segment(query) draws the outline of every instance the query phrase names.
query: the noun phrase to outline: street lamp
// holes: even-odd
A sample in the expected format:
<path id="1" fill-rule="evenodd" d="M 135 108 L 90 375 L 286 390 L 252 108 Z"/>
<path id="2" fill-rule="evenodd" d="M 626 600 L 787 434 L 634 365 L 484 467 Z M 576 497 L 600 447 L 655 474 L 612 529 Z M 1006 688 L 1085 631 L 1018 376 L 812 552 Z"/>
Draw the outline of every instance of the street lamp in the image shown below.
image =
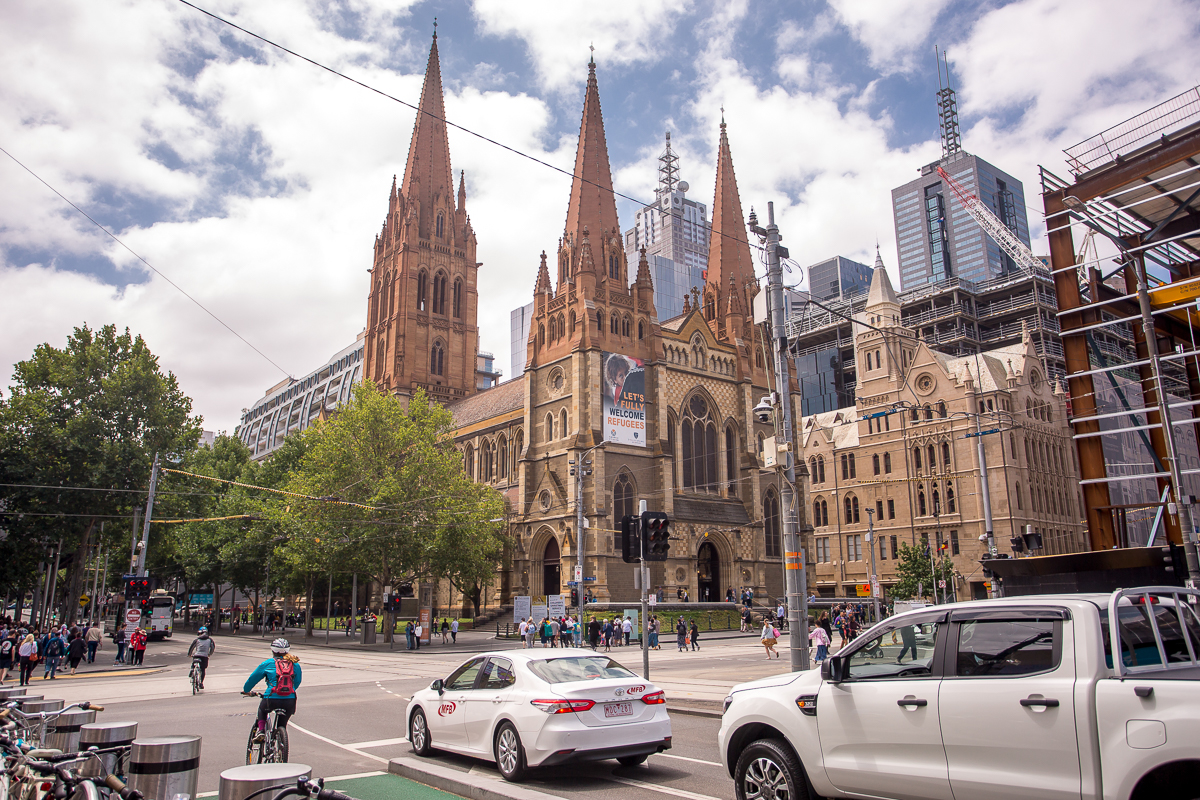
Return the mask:
<path id="1" fill-rule="evenodd" d="M 584 592 L 584 538 L 585 520 L 583 500 L 583 477 L 592 473 L 591 462 L 587 457 L 594 451 L 604 446 L 607 442 L 600 442 L 575 459 L 569 459 L 568 463 L 571 467 L 570 474 L 576 478 L 576 494 L 577 516 L 576 541 L 577 559 L 576 569 L 577 607 L 577 641 L 582 644 L 583 609 L 585 597 Z"/>

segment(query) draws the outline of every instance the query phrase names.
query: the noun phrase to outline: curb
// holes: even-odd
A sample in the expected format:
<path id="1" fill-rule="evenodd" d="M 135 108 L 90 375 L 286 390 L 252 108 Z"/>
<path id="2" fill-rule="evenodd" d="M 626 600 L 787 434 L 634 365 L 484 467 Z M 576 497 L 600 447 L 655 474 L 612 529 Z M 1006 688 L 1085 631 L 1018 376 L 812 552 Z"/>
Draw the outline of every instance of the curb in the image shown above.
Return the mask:
<path id="1" fill-rule="evenodd" d="M 667 704 L 667 710 L 669 714 L 675 714 L 715 719 L 722 719 L 723 713 L 719 711 L 690 707 L 677 707 Z"/>
<path id="2" fill-rule="evenodd" d="M 454 770 L 410 757 L 400 757 L 388 761 L 388 772 L 440 790 L 452 793 L 471 800 L 562 800 L 557 796 L 530 789 L 498 779 Z"/>

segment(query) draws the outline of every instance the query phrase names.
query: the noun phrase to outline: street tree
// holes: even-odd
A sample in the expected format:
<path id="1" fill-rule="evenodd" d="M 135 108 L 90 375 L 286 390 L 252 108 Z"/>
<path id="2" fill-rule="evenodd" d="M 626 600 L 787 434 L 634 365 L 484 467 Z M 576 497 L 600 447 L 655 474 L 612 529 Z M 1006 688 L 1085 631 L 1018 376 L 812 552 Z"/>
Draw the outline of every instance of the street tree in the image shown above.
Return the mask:
<path id="1" fill-rule="evenodd" d="M 891 599 L 921 599 L 932 596 L 939 580 L 946 580 L 949 587 L 954 577 L 954 567 L 949 558 L 933 558 L 924 540 L 919 547 L 905 543 L 901 543 L 898 550 L 899 560 L 896 569 L 897 582 L 889 589 L 888 594 Z"/>

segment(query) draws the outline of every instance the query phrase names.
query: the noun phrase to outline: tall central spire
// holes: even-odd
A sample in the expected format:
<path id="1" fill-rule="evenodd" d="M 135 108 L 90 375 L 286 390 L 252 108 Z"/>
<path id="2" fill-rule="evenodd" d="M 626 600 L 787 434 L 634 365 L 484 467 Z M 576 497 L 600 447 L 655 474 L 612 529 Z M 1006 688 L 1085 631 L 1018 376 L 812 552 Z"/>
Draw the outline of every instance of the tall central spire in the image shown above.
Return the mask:
<path id="1" fill-rule="evenodd" d="M 423 88 L 403 180 L 401 191 L 410 204 L 416 201 L 419 211 L 418 232 L 420 237 L 429 238 L 433 229 L 435 201 L 453 210 L 454 187 L 445 121 L 445 111 L 436 33 L 435 33 L 429 55 Z"/>
<path id="2" fill-rule="evenodd" d="M 731 280 L 740 290 L 754 281 L 753 262 L 751 258 L 746 225 L 742 210 L 725 122 L 721 122 L 710 242 L 708 262 L 708 282 L 718 293 L 724 291 Z"/>
<path id="3" fill-rule="evenodd" d="M 582 242 L 585 228 L 596 241 L 603 235 L 620 236 L 616 207 L 594 62 L 589 62 L 589 73 L 565 231 L 567 237 L 573 237 L 575 242 Z"/>

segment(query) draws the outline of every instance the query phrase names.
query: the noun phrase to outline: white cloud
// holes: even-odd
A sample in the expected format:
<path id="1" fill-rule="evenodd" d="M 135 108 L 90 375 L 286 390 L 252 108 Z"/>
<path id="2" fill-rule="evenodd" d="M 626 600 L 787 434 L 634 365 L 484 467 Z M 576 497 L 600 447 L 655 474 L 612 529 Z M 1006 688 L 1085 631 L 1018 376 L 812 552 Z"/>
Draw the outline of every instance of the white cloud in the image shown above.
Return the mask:
<path id="1" fill-rule="evenodd" d="M 606 66 L 634 64 L 648 65 L 678 58 L 680 49 L 671 36 L 675 24 L 690 11 L 691 0 L 614 0 L 604 3 L 579 3 L 556 0 L 525 0 L 515 3 L 504 0 L 474 0 L 473 7 L 483 33 L 518 38 L 525 42 L 540 82 L 546 89 L 561 90 L 578 85 L 589 56 L 589 47 L 595 45 L 597 62 Z"/>
<path id="2" fill-rule="evenodd" d="M 918 50 L 927 40 L 940 14 L 953 0 L 828 0 L 829 4 L 840 20 L 869 52 L 871 65 L 884 72 L 904 71 L 914 68 Z"/>

